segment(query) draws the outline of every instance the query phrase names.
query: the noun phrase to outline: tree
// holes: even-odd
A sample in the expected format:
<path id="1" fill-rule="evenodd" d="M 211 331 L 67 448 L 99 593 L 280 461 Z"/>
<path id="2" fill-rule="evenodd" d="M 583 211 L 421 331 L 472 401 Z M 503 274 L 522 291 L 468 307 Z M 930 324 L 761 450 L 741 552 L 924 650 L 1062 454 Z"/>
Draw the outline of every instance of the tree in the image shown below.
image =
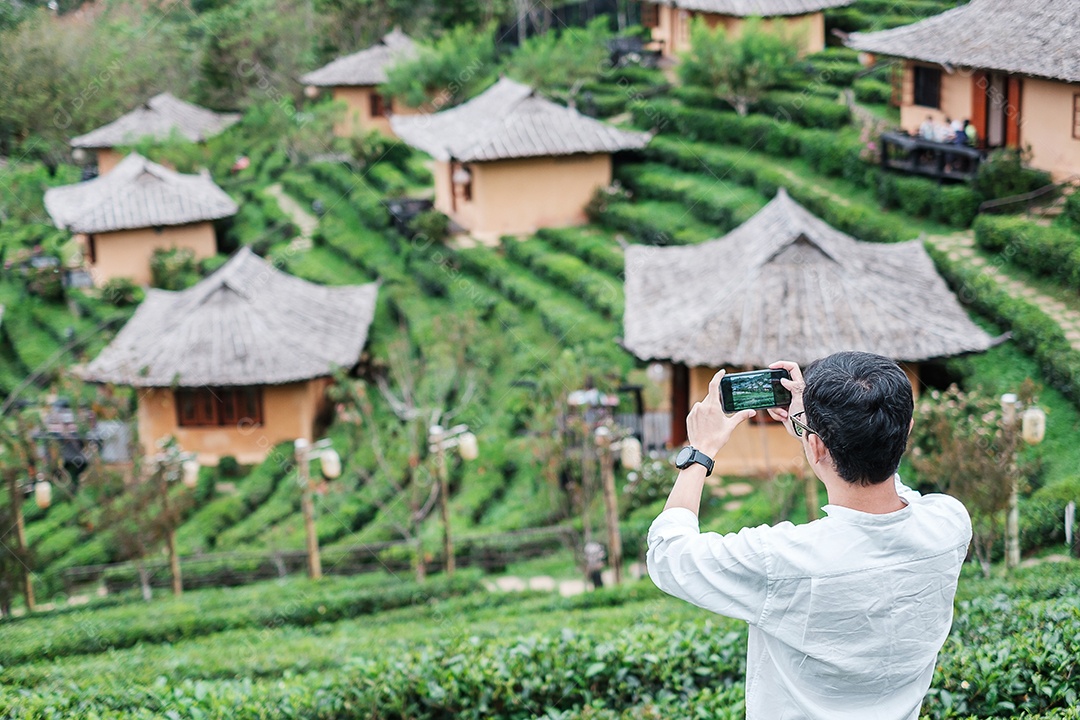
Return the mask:
<path id="1" fill-rule="evenodd" d="M 566 28 L 559 32 L 549 32 L 534 36 L 522 43 L 509 59 L 506 66 L 507 75 L 536 89 L 546 92 L 571 89 L 575 90 L 582 83 L 599 77 L 606 67 L 610 57 L 608 42 L 613 36 L 610 30 L 606 16 L 596 18 L 583 28 Z"/>
<path id="2" fill-rule="evenodd" d="M 688 85 L 695 85 L 710 89 L 733 106 L 739 115 L 745 116 L 751 107 L 765 92 L 780 81 L 783 71 L 794 62 L 797 56 L 796 43 L 773 30 L 765 28 L 759 18 L 749 19 L 736 37 L 730 37 L 722 25 L 712 30 L 699 18 L 694 20 L 691 26 L 691 50 L 683 55 L 679 71 L 681 80 Z"/>
<path id="3" fill-rule="evenodd" d="M 417 53 L 413 58 L 397 62 L 387 70 L 388 82 L 382 87 L 386 93 L 412 107 L 427 106 L 434 110 L 446 108 L 459 104 L 489 86 L 495 77 L 497 56 L 493 24 L 480 27 L 470 25 L 460 25 L 450 30 L 434 42 L 418 44 Z"/>
<path id="4" fill-rule="evenodd" d="M 421 525 L 435 507 L 436 501 L 447 501 L 440 493 L 434 454 L 429 451 L 429 428 L 434 425 L 449 425 L 470 408 L 476 388 L 475 365 L 466 359 L 475 331 L 474 323 L 468 317 L 436 321 L 436 342 L 423 346 L 412 343 L 405 327 L 386 350 L 387 367 L 374 376 L 381 402 L 373 400 L 364 381 L 339 378 L 333 391 L 334 399 L 345 406 L 344 416 L 359 426 L 355 436 L 371 448 L 374 464 L 366 473 L 365 481 L 380 488 L 373 496 L 384 515 L 392 522 L 401 538 L 413 547 L 413 565 L 418 582 L 426 575 L 426 559 L 422 544 Z"/>
<path id="5" fill-rule="evenodd" d="M 936 485 L 940 491 L 950 493 L 962 501 L 972 516 L 973 532 L 973 549 L 985 576 L 989 577 L 993 548 L 1002 535 L 1001 530 L 1014 476 L 1022 471 L 1018 463 L 1018 451 L 1021 443 L 1019 422 L 1005 423 L 998 400 L 973 392 L 963 392 L 954 385 L 943 393 L 934 391 L 918 403 L 911 441 L 911 462 L 920 477 Z"/>

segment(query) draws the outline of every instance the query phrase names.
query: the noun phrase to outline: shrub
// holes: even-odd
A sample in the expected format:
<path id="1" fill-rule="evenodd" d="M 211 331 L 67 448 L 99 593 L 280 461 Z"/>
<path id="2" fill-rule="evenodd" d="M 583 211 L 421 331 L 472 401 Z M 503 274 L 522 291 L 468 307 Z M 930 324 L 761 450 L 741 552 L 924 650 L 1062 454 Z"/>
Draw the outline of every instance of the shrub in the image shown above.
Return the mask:
<path id="1" fill-rule="evenodd" d="M 187 248 L 176 247 L 168 249 L 155 249 L 150 261 L 151 285 L 156 288 L 173 291 L 186 289 L 198 281 L 199 276 L 193 251 Z"/>
<path id="2" fill-rule="evenodd" d="M 940 188 L 934 197 L 931 210 L 932 218 L 939 222 L 958 227 L 969 227 L 976 216 L 982 200 L 981 196 L 973 189 L 965 185 L 950 186 Z"/>
<path id="3" fill-rule="evenodd" d="M 1080 227 L 1080 192 L 1074 192 L 1066 199 L 1064 217 L 1068 219 L 1075 226 Z"/>
<path id="4" fill-rule="evenodd" d="M 772 92 L 763 97 L 758 104 L 758 111 L 782 120 L 789 120 L 805 127 L 832 130 L 842 128 L 850 123 L 850 110 L 835 99 L 831 100 L 805 93 L 779 92 Z"/>
<path id="5" fill-rule="evenodd" d="M 415 236 L 426 238 L 434 242 L 442 242 L 449 236 L 450 222 L 449 217 L 440 211 L 432 209 L 416 215 L 410 222 L 410 228 Z"/>
<path id="6" fill-rule="evenodd" d="M 1021 503 L 1020 535 L 1021 545 L 1024 550 L 1036 549 L 1065 542 L 1064 523 L 1065 506 L 1070 502 L 1080 503 L 1080 477 L 1070 479 L 1040 488 Z"/>
<path id="7" fill-rule="evenodd" d="M 997 199 L 1026 193 L 1049 184 L 1052 180 L 1049 173 L 1025 166 L 1029 153 L 1016 149 L 1008 148 L 994 152 L 980 167 L 972 187 L 987 199 Z"/>
<path id="8" fill-rule="evenodd" d="M 143 299 L 143 291 L 131 279 L 123 277 L 117 277 L 106 281 L 102 288 L 102 298 L 107 302 L 117 307 L 125 307 L 137 304 Z"/>
<path id="9" fill-rule="evenodd" d="M 897 199 L 899 206 L 905 213 L 918 217 L 926 217 L 930 215 L 930 211 L 936 194 L 941 189 L 936 183 L 920 178 L 897 177 L 895 181 L 897 192 Z"/>
<path id="10" fill-rule="evenodd" d="M 986 216 L 979 216 L 975 223 L 976 242 L 984 249 L 990 252 L 1002 253 L 1006 258 L 1041 275 L 1058 278 L 1063 284 L 1080 291 L 1080 235 L 1059 227 L 1047 227 L 1022 218 Z"/>
<path id="11" fill-rule="evenodd" d="M 871 104 L 886 104 L 890 102 L 892 95 L 892 87 L 889 83 L 871 78 L 860 78 L 853 83 L 853 88 L 856 99 L 861 102 Z"/>

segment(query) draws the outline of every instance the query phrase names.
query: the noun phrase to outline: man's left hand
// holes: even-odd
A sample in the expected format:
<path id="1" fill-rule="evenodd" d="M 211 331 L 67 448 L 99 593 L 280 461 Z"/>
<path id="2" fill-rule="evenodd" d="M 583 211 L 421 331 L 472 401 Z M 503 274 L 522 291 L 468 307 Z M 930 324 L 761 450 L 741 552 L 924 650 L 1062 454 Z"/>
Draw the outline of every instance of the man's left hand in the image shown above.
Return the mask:
<path id="1" fill-rule="evenodd" d="M 743 410 L 731 415 L 725 414 L 720 399 L 720 383 L 725 374 L 725 370 L 719 370 L 710 382 L 707 396 L 692 407 L 687 419 L 687 431 L 689 443 L 698 450 L 714 458 L 730 439 L 732 433 L 736 427 L 756 414 L 755 410 Z"/>

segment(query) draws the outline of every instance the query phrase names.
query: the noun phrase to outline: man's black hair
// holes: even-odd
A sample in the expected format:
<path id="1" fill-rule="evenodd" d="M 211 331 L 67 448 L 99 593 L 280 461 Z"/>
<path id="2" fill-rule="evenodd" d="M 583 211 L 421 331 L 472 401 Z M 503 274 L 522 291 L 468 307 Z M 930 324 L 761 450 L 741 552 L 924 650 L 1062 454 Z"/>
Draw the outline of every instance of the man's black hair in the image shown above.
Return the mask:
<path id="1" fill-rule="evenodd" d="M 873 485 L 889 480 L 897 469 L 906 446 L 913 410 L 913 394 L 910 381 L 895 361 L 878 355 L 861 352 L 840 352 L 813 362 L 804 370 L 805 387 L 804 398 L 806 424 L 815 431 L 829 451 L 839 475 L 852 484 Z"/>

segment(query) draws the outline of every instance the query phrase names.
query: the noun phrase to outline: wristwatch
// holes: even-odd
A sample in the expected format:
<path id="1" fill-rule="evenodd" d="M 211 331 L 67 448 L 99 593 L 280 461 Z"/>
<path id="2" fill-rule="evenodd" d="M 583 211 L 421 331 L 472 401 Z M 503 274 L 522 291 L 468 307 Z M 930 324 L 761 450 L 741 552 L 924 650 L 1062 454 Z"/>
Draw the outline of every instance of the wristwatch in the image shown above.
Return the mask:
<path id="1" fill-rule="evenodd" d="M 697 463 L 706 468 L 706 477 L 710 476 L 714 467 L 714 460 L 704 453 L 691 446 L 688 446 L 681 449 L 675 460 L 676 467 L 681 470 L 687 468 L 693 464 Z"/>

